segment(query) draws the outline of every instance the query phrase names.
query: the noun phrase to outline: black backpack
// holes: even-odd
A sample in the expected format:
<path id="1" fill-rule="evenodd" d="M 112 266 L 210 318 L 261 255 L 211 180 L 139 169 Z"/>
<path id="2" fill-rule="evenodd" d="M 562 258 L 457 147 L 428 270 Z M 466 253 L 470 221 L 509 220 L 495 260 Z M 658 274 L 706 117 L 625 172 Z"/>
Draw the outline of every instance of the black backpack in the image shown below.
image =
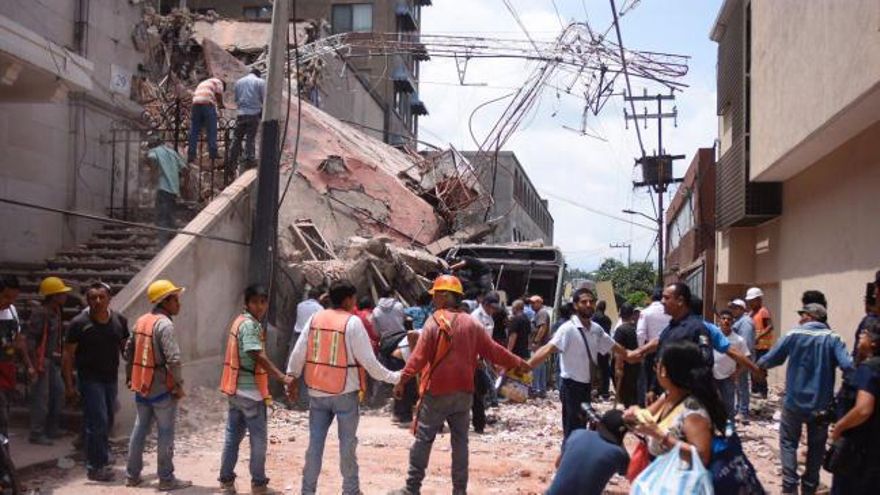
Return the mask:
<path id="1" fill-rule="evenodd" d="M 379 355 L 389 360 L 396 349 L 397 349 L 399 344 L 407 335 L 407 330 L 396 330 L 398 331 L 389 332 L 382 335 L 379 342 Z"/>

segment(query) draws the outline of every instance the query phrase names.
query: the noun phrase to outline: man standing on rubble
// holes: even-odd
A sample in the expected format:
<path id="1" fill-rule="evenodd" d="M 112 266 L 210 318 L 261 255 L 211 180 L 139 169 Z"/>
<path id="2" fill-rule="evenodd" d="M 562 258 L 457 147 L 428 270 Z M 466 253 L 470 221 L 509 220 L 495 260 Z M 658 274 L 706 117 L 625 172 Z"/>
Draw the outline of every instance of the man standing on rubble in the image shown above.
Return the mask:
<path id="1" fill-rule="evenodd" d="M 177 199 L 180 195 L 180 175 L 185 169 L 185 164 L 182 157 L 172 148 L 157 137 L 153 137 L 150 142 L 150 148 L 147 154 L 148 160 L 155 166 L 157 173 L 155 204 L 156 225 L 168 229 L 175 229 L 174 213 Z M 160 241 L 160 245 L 164 246 L 174 235 L 168 231 L 162 231 L 158 234 Z"/>
<path id="2" fill-rule="evenodd" d="M 532 320 L 533 326 L 532 339 L 530 350 L 534 352 L 547 343 L 549 339 L 550 315 L 549 311 L 543 304 L 543 298 L 538 295 L 534 295 L 529 298 L 530 306 L 534 312 L 534 316 Z M 547 365 L 542 362 L 534 366 L 533 377 L 532 390 L 535 396 L 542 398 L 546 397 L 547 377 Z"/>
<path id="3" fill-rule="evenodd" d="M 239 168 L 239 157 L 241 153 L 242 140 L 245 140 L 245 163 L 247 168 L 253 167 L 256 162 L 256 148 L 255 143 L 265 97 L 266 81 L 261 78 L 261 71 L 257 68 L 253 68 L 250 73 L 236 81 L 234 85 L 234 90 L 237 112 L 234 139 L 226 167 L 226 177 L 228 183 L 234 178 Z"/>
<path id="4" fill-rule="evenodd" d="M 147 288 L 147 298 L 153 309 L 139 318 L 136 323 L 134 334 L 126 343 L 124 356 L 128 364 L 126 369 L 130 390 L 135 391 L 136 417 L 129 444 L 129 456 L 126 471 L 126 486 L 133 487 L 142 485 L 143 456 L 146 438 L 155 419 L 157 429 L 157 468 L 159 481 L 158 490 L 168 491 L 191 487 L 193 482 L 178 479 L 174 475 L 173 453 L 174 447 L 175 419 L 178 401 L 184 397 L 180 350 L 174 334 L 172 318 L 178 315 L 181 309 L 180 295 L 185 289 L 176 286 L 168 280 L 156 280 Z"/>
<path id="5" fill-rule="evenodd" d="M 472 421 L 475 432 L 480 434 L 484 432 L 486 424 L 486 395 L 492 395 L 494 380 L 493 373 L 485 362 L 480 361 L 474 375 L 474 393 L 472 409 Z M 494 292 L 489 292 L 482 299 L 478 308 L 471 313 L 472 317 L 483 326 L 488 336 L 492 339 L 494 332 L 494 317 L 499 311 L 503 311 L 498 294 Z M 496 404 L 498 397 L 491 397 Z"/>
<path id="6" fill-rule="evenodd" d="M 359 418 L 359 394 L 365 390 L 365 372 L 375 379 L 394 384 L 398 382 L 400 373 L 387 370 L 376 358 L 366 332 L 359 318 L 353 314 L 356 304 L 357 290 L 349 280 L 338 280 L 331 285 L 329 295 L 333 308 L 321 311 L 313 316 L 308 325 L 308 336 L 298 341 L 288 362 L 287 373 L 296 377 L 302 377 L 309 390 L 309 441 L 302 478 L 302 494 L 307 495 L 316 493 L 327 432 L 333 420 L 337 419 L 340 451 L 340 469 L 343 478 L 342 495 L 360 494 L 356 453 L 357 439 L 356 434 Z M 288 393 L 295 393 L 296 385 L 288 386 Z"/>
<path id="7" fill-rule="evenodd" d="M 640 361 L 638 351 L 628 351 L 619 344 L 596 323 L 592 321 L 596 299 L 594 293 L 588 288 L 581 288 L 576 290 L 572 298 L 576 313 L 572 318 L 558 329 L 549 342 L 534 353 L 528 364 L 533 367 L 541 364 L 553 353 L 560 352 L 560 374 L 562 382 L 560 397 L 562 404 L 563 443 L 574 429 L 586 428 L 586 422 L 581 413 L 581 403 L 591 402 L 591 383 L 596 365 L 598 354 L 613 352 L 617 358 L 629 363 Z"/>
<path id="8" fill-rule="evenodd" d="M 529 370 L 527 363 L 492 340 L 490 336 L 474 318 L 457 310 L 463 293 L 461 282 L 455 276 L 443 275 L 435 280 L 431 291 L 436 309 L 425 325 L 415 349 L 410 357 L 394 390 L 395 397 L 401 397 L 407 383 L 420 374 L 419 389 L 420 399 L 416 409 L 415 428 L 415 440 L 410 451 L 408 475 L 405 488 L 391 492 L 397 495 L 419 494 L 434 440 L 444 423 L 449 423 L 452 449 L 452 494 L 457 495 L 466 494 L 468 479 L 468 414 L 472 404 L 474 387 L 473 372 L 480 357 L 504 368 L 525 372 Z"/>
<path id="9" fill-rule="evenodd" d="M 206 130 L 210 159 L 219 159 L 217 144 L 217 133 L 218 109 L 224 108 L 223 99 L 223 93 L 225 89 L 225 82 L 218 78 L 209 78 L 199 83 L 192 96 L 191 118 L 188 148 L 188 163 L 195 163 L 197 155 L 199 137 L 202 129 Z"/>

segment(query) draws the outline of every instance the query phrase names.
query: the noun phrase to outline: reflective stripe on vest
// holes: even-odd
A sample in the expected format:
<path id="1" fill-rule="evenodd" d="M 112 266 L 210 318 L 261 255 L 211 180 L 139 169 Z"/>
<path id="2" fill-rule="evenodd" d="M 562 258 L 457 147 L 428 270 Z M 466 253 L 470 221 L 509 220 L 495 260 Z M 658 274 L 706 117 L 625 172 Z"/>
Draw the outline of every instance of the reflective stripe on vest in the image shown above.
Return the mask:
<path id="1" fill-rule="evenodd" d="M 303 376 L 306 384 L 310 389 L 329 394 L 340 394 L 345 390 L 349 368 L 358 367 L 359 387 L 361 391 L 365 390 L 365 376 L 364 371 L 348 353 L 345 336 L 348 321 L 355 315 L 345 311 L 335 309 L 320 311 L 313 316 L 309 330 L 305 365 Z"/>
<path id="2" fill-rule="evenodd" d="M 239 371 L 253 374 L 258 392 L 266 400 L 270 399 L 268 372 L 260 365 L 256 363 L 254 369 L 242 368 L 240 362 L 239 336 L 240 326 L 250 318 L 242 313 L 233 321 L 228 335 L 224 363 L 219 390 L 225 394 L 232 396 L 236 395 L 238 382 Z M 265 351 L 265 335 L 261 331 L 261 343 Z"/>
<path id="3" fill-rule="evenodd" d="M 153 343 L 154 330 L 156 325 L 163 315 L 153 313 L 149 313 L 142 316 L 137 320 L 134 336 L 135 340 L 134 353 L 132 357 L 131 390 L 144 396 L 148 396 L 152 387 L 156 365 L 155 351 Z M 166 368 L 166 386 L 169 391 L 174 388 L 174 378 Z"/>

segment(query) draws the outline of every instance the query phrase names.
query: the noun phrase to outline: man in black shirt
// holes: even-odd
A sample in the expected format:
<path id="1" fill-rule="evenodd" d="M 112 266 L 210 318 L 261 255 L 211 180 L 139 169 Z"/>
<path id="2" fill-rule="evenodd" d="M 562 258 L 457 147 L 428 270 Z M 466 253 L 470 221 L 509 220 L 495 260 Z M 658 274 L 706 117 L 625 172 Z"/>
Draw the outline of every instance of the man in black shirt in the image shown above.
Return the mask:
<path id="1" fill-rule="evenodd" d="M 523 300 L 519 299 L 512 304 L 512 316 L 510 320 L 507 347 L 512 353 L 521 358 L 526 360 L 530 358 L 529 346 L 531 327 L 531 323 L 524 312 L 525 304 Z"/>
<path id="2" fill-rule="evenodd" d="M 599 384 L 598 391 L 600 396 L 604 399 L 608 399 L 610 394 L 611 368 L 609 354 L 598 354 L 597 365 L 599 372 Z M 607 309 L 607 303 L 603 300 L 599 300 L 596 306 L 596 311 L 592 317 L 592 321 L 598 324 L 604 330 L 606 334 L 610 334 L 612 321 L 605 313 Z"/>
<path id="3" fill-rule="evenodd" d="M 618 401 L 627 407 L 638 404 L 637 388 L 640 369 L 640 363 L 628 364 L 619 359 L 615 359 L 615 384 Z M 637 320 L 633 306 L 627 302 L 620 307 L 619 314 L 621 323 L 613 335 L 614 340 L 627 350 L 634 350 L 638 348 L 638 344 L 635 321 Z"/>
<path id="4" fill-rule="evenodd" d="M 63 351 L 62 366 L 68 397 L 74 399 L 81 395 L 85 422 L 85 440 L 87 461 L 88 479 L 101 482 L 112 481 L 115 475 L 108 466 L 109 456 L 109 429 L 113 422 L 114 409 L 117 393 L 117 380 L 120 357 L 129 336 L 127 319 L 109 309 L 110 291 L 106 284 L 94 283 L 86 291 L 88 312 L 81 313 L 71 321 Z M 73 373 L 76 369 L 79 389 L 74 388 Z"/>

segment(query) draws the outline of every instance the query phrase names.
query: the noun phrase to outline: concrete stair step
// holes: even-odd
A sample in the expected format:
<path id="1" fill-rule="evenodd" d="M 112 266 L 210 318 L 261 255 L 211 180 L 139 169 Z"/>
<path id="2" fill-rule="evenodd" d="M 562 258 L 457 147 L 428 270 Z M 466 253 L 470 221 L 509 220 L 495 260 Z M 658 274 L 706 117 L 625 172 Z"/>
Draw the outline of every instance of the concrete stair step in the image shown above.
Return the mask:
<path id="1" fill-rule="evenodd" d="M 61 260 L 62 258 L 77 259 L 123 259 L 150 260 L 158 253 L 158 249 L 154 250 L 147 250 L 141 249 L 135 250 L 113 249 L 86 249 L 82 250 L 71 250 L 58 252 L 56 260 Z"/>
<path id="2" fill-rule="evenodd" d="M 47 268 L 52 269 L 89 270 L 116 270 L 122 268 L 140 268 L 144 263 L 137 263 L 129 259 L 113 258 L 102 258 L 88 260 L 76 259 L 72 260 L 54 259 L 47 261 Z"/>
<path id="3" fill-rule="evenodd" d="M 128 239 L 124 240 L 91 240 L 86 243 L 83 248 L 89 250 L 94 249 L 99 250 L 103 249 L 132 250 L 142 250 L 146 249 L 153 250 L 158 250 L 158 242 L 154 240 L 145 238 L 134 238 L 137 240 L 132 240 Z"/>
<path id="4" fill-rule="evenodd" d="M 63 271 L 56 270 L 39 272 L 33 274 L 41 279 L 48 276 L 58 276 L 65 280 L 82 282 L 99 279 L 103 281 L 120 281 L 127 282 L 136 275 L 136 270 L 127 271 L 89 270 L 83 270 Z"/>
<path id="5" fill-rule="evenodd" d="M 127 229 L 125 230 L 101 230 L 94 233 L 92 237 L 93 240 L 106 239 L 124 239 L 145 237 L 146 238 L 155 238 L 157 235 L 156 231 L 144 229 Z"/>

